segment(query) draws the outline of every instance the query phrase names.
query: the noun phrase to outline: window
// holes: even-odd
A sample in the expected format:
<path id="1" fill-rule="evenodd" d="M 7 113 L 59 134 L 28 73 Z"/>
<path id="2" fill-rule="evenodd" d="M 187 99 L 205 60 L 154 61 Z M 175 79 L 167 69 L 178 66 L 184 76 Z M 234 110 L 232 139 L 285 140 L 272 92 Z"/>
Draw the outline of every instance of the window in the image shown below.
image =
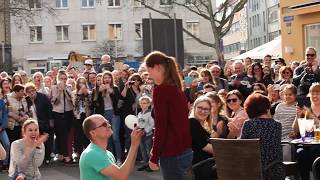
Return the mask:
<path id="1" fill-rule="evenodd" d="M 60 26 L 56 26 L 57 37 L 57 41 L 68 41 L 69 39 L 68 29 L 68 25 L 58 25 Z"/>
<path id="2" fill-rule="evenodd" d="M 122 29 L 121 24 L 109 24 L 109 39 L 112 40 L 121 40 L 122 38 Z"/>
<path id="3" fill-rule="evenodd" d="M 188 22 L 186 23 L 187 25 L 187 29 L 190 33 L 191 31 L 191 34 L 199 38 L 200 37 L 199 22 Z M 191 38 L 189 35 L 188 38 Z"/>
<path id="4" fill-rule="evenodd" d="M 96 39 L 96 34 L 95 25 L 82 25 L 83 33 L 83 40 L 86 41 L 95 41 Z"/>
<path id="5" fill-rule="evenodd" d="M 141 40 L 142 38 L 142 24 L 140 23 L 136 23 L 135 26 L 135 39 Z"/>
<path id="6" fill-rule="evenodd" d="M 34 43 L 41 42 L 42 42 L 42 26 L 30 26 L 30 42 Z"/>
<path id="7" fill-rule="evenodd" d="M 67 8 L 68 6 L 68 0 L 56 0 L 56 8 Z"/>
<path id="8" fill-rule="evenodd" d="M 320 48 L 320 24 L 310 24 L 305 26 L 305 42 L 306 42 L 305 46 L 307 47 L 311 46 L 316 48 L 318 51 Z"/>
<path id="9" fill-rule="evenodd" d="M 172 0 L 160 0 L 160 5 L 163 6 L 167 6 L 170 5 L 168 6 L 172 5 Z"/>
<path id="10" fill-rule="evenodd" d="M 143 6 L 141 0 L 134 0 L 134 7 L 142 7 Z"/>
<path id="11" fill-rule="evenodd" d="M 269 23 L 277 22 L 279 19 L 279 10 L 277 4 L 276 6 L 270 7 L 268 10 L 268 15 Z"/>
<path id="12" fill-rule="evenodd" d="M 29 0 L 29 5 L 30 9 L 40 9 L 42 5 L 41 2 L 41 0 Z"/>
<path id="13" fill-rule="evenodd" d="M 120 0 L 108 0 L 108 6 L 111 7 L 119 7 L 120 5 Z"/>
<path id="14" fill-rule="evenodd" d="M 95 5 L 95 0 L 81 0 L 82 2 L 82 7 L 94 7 Z"/>

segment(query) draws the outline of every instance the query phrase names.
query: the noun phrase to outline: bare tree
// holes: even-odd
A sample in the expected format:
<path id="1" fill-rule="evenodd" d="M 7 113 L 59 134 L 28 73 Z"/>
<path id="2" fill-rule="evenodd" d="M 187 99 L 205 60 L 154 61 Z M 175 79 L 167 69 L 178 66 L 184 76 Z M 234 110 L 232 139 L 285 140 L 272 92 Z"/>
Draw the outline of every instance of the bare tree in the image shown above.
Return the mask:
<path id="1" fill-rule="evenodd" d="M 198 42 L 206 46 L 214 48 L 220 61 L 223 58 L 220 47 L 220 41 L 228 32 L 232 26 L 235 14 L 241 10 L 247 2 L 247 0 L 224 0 L 222 4 L 218 8 L 211 0 L 150 0 L 134 0 L 139 2 L 147 8 L 160 14 L 170 19 L 174 18 L 173 8 L 168 9 L 164 11 L 159 9 L 155 6 L 156 2 L 159 4 L 159 1 L 168 3 L 173 6 L 177 6 L 182 7 L 187 10 L 199 16 L 208 21 L 211 27 L 211 32 L 213 35 L 214 39 L 209 39 L 203 40 L 194 35 L 184 27 L 183 30 L 186 34 L 194 39 Z"/>
<path id="2" fill-rule="evenodd" d="M 121 42 L 118 40 L 105 40 L 95 46 L 91 51 L 92 52 L 94 57 L 100 57 L 105 54 L 109 54 L 112 58 L 113 59 L 115 59 L 119 57 L 125 57 L 124 51 L 125 53 L 125 51 L 123 47 Z"/>
<path id="3" fill-rule="evenodd" d="M 8 14 L 14 22 L 18 25 L 22 25 L 22 23 L 27 23 L 34 22 L 34 18 L 39 17 L 41 16 L 39 15 L 43 15 L 56 16 L 55 11 L 52 4 L 52 1 L 48 0 L 2 0 L 4 1 L 0 3 L 0 14 Z"/>

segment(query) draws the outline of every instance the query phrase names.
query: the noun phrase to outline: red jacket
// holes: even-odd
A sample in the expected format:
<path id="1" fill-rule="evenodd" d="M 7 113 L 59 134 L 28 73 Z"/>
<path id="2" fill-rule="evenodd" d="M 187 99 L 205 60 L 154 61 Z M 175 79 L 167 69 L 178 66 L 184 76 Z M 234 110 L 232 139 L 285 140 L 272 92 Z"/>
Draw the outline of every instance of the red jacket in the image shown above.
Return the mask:
<path id="1" fill-rule="evenodd" d="M 187 99 L 183 91 L 174 86 L 165 84 L 161 84 L 154 89 L 153 96 L 154 107 L 155 121 L 155 130 L 153 146 L 150 161 L 154 163 L 158 163 L 159 157 L 162 156 L 162 157 L 175 156 L 179 155 L 192 145 L 192 141 L 189 122 L 188 117 L 189 112 L 187 103 Z"/>

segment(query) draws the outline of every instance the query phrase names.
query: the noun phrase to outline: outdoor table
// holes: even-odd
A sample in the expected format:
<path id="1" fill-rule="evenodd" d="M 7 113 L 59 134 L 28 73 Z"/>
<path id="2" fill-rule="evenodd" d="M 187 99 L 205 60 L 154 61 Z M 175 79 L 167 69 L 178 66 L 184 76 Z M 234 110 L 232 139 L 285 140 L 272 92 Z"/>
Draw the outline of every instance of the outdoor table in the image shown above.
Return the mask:
<path id="1" fill-rule="evenodd" d="M 314 137 L 306 137 L 304 141 L 303 142 L 302 138 L 292 140 L 292 141 L 289 142 L 292 144 L 298 146 L 304 146 L 302 147 L 309 146 L 316 146 L 320 145 L 320 141 L 318 140 L 314 140 Z"/>

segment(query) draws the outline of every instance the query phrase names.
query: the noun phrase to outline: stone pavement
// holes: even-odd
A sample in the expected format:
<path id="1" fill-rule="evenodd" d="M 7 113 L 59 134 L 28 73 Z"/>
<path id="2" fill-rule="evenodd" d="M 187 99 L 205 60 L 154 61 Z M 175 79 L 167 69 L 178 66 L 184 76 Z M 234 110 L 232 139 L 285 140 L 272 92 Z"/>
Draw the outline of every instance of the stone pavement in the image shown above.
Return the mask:
<path id="1" fill-rule="evenodd" d="M 66 166 L 58 164 L 57 165 L 53 164 L 55 165 L 45 166 L 41 167 L 40 170 L 42 177 L 43 180 L 78 180 L 80 179 L 80 175 L 79 168 L 78 166 Z M 159 171 L 155 172 L 138 172 L 135 169 L 129 178 L 129 180 L 161 180 L 160 172 Z M 0 180 L 6 180 L 7 178 L 7 173 L 0 173 Z M 140 165 L 136 165 L 137 168 Z"/>

